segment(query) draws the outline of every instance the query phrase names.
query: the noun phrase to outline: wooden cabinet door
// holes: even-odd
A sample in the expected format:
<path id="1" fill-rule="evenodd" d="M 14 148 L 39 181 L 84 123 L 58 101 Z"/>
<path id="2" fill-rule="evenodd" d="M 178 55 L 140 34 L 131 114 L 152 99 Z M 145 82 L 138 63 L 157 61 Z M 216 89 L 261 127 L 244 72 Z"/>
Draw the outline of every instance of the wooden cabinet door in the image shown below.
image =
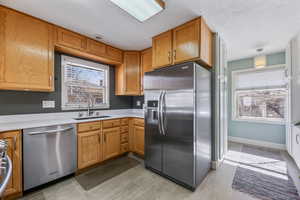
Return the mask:
<path id="1" fill-rule="evenodd" d="M 122 63 L 123 59 L 123 52 L 120 50 L 116 48 L 109 46 L 105 47 L 107 48 L 107 52 L 106 52 L 108 57 L 111 59 L 120 63 Z"/>
<path id="2" fill-rule="evenodd" d="M 57 27 L 56 30 L 57 37 L 56 38 L 56 42 L 58 45 L 62 45 L 68 47 L 79 50 L 84 51 L 87 49 L 87 38 L 83 36 L 73 32 L 67 30 L 62 28 Z"/>
<path id="3" fill-rule="evenodd" d="M 192 21 L 178 27 L 173 30 L 173 63 L 177 63 L 190 60 L 197 58 L 199 58 L 200 44 L 200 19 L 197 19 Z"/>
<path id="4" fill-rule="evenodd" d="M 130 95 L 139 95 L 141 90 L 140 89 L 140 53 L 138 52 L 124 52 L 124 66 L 125 74 L 124 72 L 125 78 L 125 94 Z"/>
<path id="5" fill-rule="evenodd" d="M 120 128 L 118 127 L 116 128 L 104 129 L 103 132 L 104 139 L 103 152 L 103 156 L 104 160 L 109 159 L 116 156 L 120 154 Z"/>
<path id="6" fill-rule="evenodd" d="M 78 142 L 78 169 L 82 169 L 97 163 L 103 160 L 102 157 L 102 151 L 101 136 L 101 132 L 99 131 L 92 131 L 88 132 L 78 133 L 78 139 L 77 144 Z"/>
<path id="7" fill-rule="evenodd" d="M 88 39 L 87 42 L 87 49 L 88 53 L 89 53 L 93 54 L 97 56 L 101 56 L 101 57 L 106 55 L 106 45 L 100 42 L 95 41 L 90 39 Z"/>
<path id="8" fill-rule="evenodd" d="M 154 37 L 153 36 L 152 43 L 152 64 L 154 68 L 158 68 L 166 66 L 172 64 L 172 32 L 171 30 Z"/>
<path id="9" fill-rule="evenodd" d="M 134 150 L 134 151 L 139 154 L 144 155 L 144 127 L 136 126 L 134 126 L 133 130 Z"/>
<path id="10" fill-rule="evenodd" d="M 210 29 L 205 22 L 203 18 L 201 20 L 201 31 L 200 50 L 200 56 L 201 60 L 205 63 L 210 67 L 212 67 L 213 61 L 213 33 Z"/>
<path id="11" fill-rule="evenodd" d="M 54 87 L 53 80 L 53 71 L 54 50 L 53 39 L 54 33 L 53 26 L 35 18 L 1 7 L 0 10 L 0 83 L 0 89 L 11 90 L 49 91 L 53 91 Z"/>
<path id="12" fill-rule="evenodd" d="M 141 52 L 141 92 L 143 95 L 143 89 L 144 73 L 147 72 L 152 71 L 152 48 L 150 48 Z"/>
<path id="13" fill-rule="evenodd" d="M 5 139 L 8 143 L 8 155 L 11 159 L 13 167 L 12 176 L 5 191 L 5 196 L 12 195 L 16 195 L 22 192 L 22 154 L 21 137 L 21 133 L 18 131 L 9 131 L 11 132 L 6 132 L 0 133 L 0 139 Z"/>

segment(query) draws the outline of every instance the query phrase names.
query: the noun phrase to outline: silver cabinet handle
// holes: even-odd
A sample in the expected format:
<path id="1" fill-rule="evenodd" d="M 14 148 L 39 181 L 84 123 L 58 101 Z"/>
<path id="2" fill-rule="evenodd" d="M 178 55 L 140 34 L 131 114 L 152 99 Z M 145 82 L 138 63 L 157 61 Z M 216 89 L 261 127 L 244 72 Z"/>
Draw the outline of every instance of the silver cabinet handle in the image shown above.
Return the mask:
<path id="1" fill-rule="evenodd" d="M 52 130 L 46 131 L 42 131 L 32 132 L 28 133 L 28 135 L 32 135 L 47 134 L 61 132 L 63 132 L 73 129 L 73 127 L 69 127 L 69 128 L 62 129 Z"/>
<path id="2" fill-rule="evenodd" d="M 300 137 L 297 133 L 296 138 L 296 143 L 299 144 L 299 137 Z"/>
<path id="3" fill-rule="evenodd" d="M 4 192 L 9 182 L 10 178 L 12 174 L 12 163 L 10 158 L 8 157 L 10 156 L 6 156 L 7 164 L 7 168 L 5 168 L 6 173 L 5 178 L 4 178 L 0 187 L 0 196 L 2 196 L 3 192 Z"/>

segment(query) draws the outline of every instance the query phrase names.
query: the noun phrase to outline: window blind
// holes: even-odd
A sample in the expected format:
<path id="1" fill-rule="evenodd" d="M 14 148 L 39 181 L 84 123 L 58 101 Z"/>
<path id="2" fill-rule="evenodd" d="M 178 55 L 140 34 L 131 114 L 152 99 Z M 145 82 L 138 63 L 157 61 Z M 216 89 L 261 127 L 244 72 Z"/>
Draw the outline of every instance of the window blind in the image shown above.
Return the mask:
<path id="1" fill-rule="evenodd" d="M 285 68 L 280 68 L 264 69 L 249 71 L 236 72 L 233 77 L 235 89 L 237 90 L 256 89 L 280 88 L 285 88 L 287 83 L 287 79 L 285 73 Z"/>

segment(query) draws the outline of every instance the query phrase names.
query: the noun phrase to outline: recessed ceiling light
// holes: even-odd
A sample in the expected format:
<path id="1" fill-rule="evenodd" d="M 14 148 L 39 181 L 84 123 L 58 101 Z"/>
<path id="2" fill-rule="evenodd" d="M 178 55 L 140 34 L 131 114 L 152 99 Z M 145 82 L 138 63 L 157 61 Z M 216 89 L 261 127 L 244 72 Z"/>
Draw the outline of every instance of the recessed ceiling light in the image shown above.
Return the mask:
<path id="1" fill-rule="evenodd" d="M 150 18 L 155 15 L 164 10 L 165 6 L 165 3 L 161 0 L 109 0 L 125 11 L 137 19 L 142 22 Z"/>

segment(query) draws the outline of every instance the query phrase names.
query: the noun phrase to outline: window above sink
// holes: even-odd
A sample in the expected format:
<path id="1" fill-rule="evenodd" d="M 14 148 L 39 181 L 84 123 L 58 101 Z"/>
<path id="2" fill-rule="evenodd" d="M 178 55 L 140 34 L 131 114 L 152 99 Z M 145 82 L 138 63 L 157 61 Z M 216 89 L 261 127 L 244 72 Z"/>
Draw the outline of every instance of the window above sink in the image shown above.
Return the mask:
<path id="1" fill-rule="evenodd" d="M 86 109 L 88 106 L 90 100 L 92 100 L 93 108 L 109 108 L 109 66 L 84 60 L 67 56 L 62 56 L 62 78 L 61 82 L 62 96 L 62 104 L 61 106 L 63 110 L 82 109 Z"/>

